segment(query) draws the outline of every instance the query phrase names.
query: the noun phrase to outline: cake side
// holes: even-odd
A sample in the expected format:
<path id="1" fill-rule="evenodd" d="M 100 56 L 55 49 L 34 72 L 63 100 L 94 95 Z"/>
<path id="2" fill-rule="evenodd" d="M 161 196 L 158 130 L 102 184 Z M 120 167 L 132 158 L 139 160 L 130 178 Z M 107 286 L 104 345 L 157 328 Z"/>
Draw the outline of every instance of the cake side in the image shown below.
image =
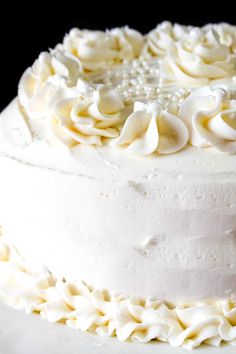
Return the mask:
<path id="1" fill-rule="evenodd" d="M 70 282 L 55 278 L 47 269 L 34 262 L 29 262 L 21 258 L 14 247 L 4 242 L 0 236 L 0 299 L 17 309 L 23 309 L 29 313 L 36 312 L 43 318 L 53 323 L 58 322 L 63 323 L 74 329 L 93 332 L 103 336 L 115 336 L 122 341 L 129 339 L 133 341 L 145 343 L 155 339 L 163 342 L 167 342 L 176 347 L 181 345 L 188 349 L 194 349 L 202 343 L 219 346 L 222 341 L 231 345 L 235 345 L 235 302 L 231 300 L 219 300 L 212 302 L 202 302 L 174 307 L 157 299 L 149 298 L 142 299 L 133 296 L 113 295 L 106 291 L 90 288 L 82 281 Z"/>
<path id="2" fill-rule="evenodd" d="M 127 295 L 144 296 L 153 296 L 174 303 L 203 299 L 224 298 L 235 294 L 234 282 L 235 277 L 234 242 L 236 226 L 236 209 L 235 158 L 230 155 L 218 155 L 214 153 L 188 148 L 179 152 L 178 159 L 172 155 L 166 156 L 163 160 L 152 158 L 148 161 L 139 157 L 135 161 L 120 151 L 116 154 L 106 147 L 95 148 L 87 147 L 79 148 L 72 155 L 65 151 L 50 146 L 39 148 L 44 154 L 37 164 L 37 143 L 20 150 L 22 156 L 14 156 L 15 152 L 10 143 L 9 152 L 5 146 L 5 156 L 1 156 L 1 222 L 5 237 L 14 244 L 22 255 L 37 259 L 59 278 L 66 277 L 70 281 L 83 280 L 95 288 L 102 288 Z M 9 114 L 15 114 L 10 110 L 1 115 L 1 121 L 10 121 Z M 6 138 L 15 130 L 11 127 L 7 134 L 4 128 Z M 66 166 L 62 169 L 65 159 L 63 154 L 67 154 Z M 50 155 L 54 164 L 50 165 Z"/>

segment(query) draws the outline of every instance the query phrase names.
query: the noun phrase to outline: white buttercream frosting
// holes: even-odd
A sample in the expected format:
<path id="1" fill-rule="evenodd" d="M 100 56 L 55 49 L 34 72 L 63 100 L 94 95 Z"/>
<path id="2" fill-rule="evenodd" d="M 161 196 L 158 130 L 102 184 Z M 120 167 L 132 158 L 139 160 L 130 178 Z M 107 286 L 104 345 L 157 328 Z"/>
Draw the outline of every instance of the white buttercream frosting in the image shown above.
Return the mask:
<path id="1" fill-rule="evenodd" d="M 185 125 L 180 119 L 167 111 L 163 109 L 161 105 L 157 103 L 147 104 L 146 105 L 140 102 L 136 102 L 134 106 L 134 111 L 127 119 L 119 137 L 113 142 L 117 145 L 128 145 L 128 151 L 135 154 L 146 155 L 156 152 L 163 154 L 176 152 L 185 146 L 188 140 L 188 131 Z"/>
<path id="2" fill-rule="evenodd" d="M 80 59 L 84 68 L 91 71 L 106 68 L 107 64 L 117 63 L 128 59 L 132 59 L 140 54 L 144 43 L 144 38 L 140 33 L 128 27 L 118 28 L 104 32 L 100 31 L 80 30 L 76 28 L 72 29 L 69 34 L 65 38 L 63 44 L 67 51 L 71 52 Z"/>
<path id="3" fill-rule="evenodd" d="M 50 119 L 52 133 L 58 138 L 68 145 L 73 145 L 77 143 L 101 145 L 101 138 L 114 138 L 118 136 L 117 126 L 122 123 L 122 110 L 124 110 L 124 105 L 116 92 L 104 86 L 100 86 L 92 94 L 90 98 L 88 94 L 86 97 L 81 96 L 62 100 L 57 104 L 51 114 Z"/>
<path id="4" fill-rule="evenodd" d="M 146 37 L 127 27 L 104 32 L 73 30 L 66 37 L 64 42 L 48 53 L 42 53 L 31 68 L 27 69 L 19 83 L 19 95 L 0 116 L 0 222 L 3 226 L 5 239 L 0 245 L 0 297 L 15 307 L 37 312 L 52 322 L 61 321 L 72 327 L 96 332 L 103 335 L 115 335 L 122 340 L 130 339 L 145 342 L 154 339 L 166 341 L 175 346 L 183 345 L 191 349 L 205 342 L 217 346 L 223 341 L 235 345 L 236 335 L 236 285 L 235 243 L 236 229 L 236 159 L 236 122 L 235 27 L 226 24 L 210 25 L 200 28 L 162 23 Z M 10 244 L 15 245 L 25 259 L 33 257 L 34 264 L 21 258 Z M 129 155 L 126 151 L 147 157 Z M 217 149 L 229 154 L 220 154 Z"/>
<path id="5" fill-rule="evenodd" d="M 217 32 L 213 29 L 209 29 L 208 31 L 204 31 L 198 28 L 193 28 L 180 39 L 169 46 L 167 53 L 160 66 L 160 73 L 161 77 L 167 80 L 174 81 L 180 80 L 180 81 L 192 83 L 207 83 L 211 80 L 219 79 L 232 76 L 236 74 L 235 59 L 230 53 L 230 49 L 225 45 L 221 43 Z"/>
<path id="6" fill-rule="evenodd" d="M 92 147 L 80 144 L 74 149 L 58 149 L 40 140 L 28 141 L 28 133 L 23 120 L 15 100 L 0 117 L 1 132 L 0 147 L 0 218 L 6 242 L 14 244 L 25 259 L 32 258 L 50 270 L 55 277 L 47 292 L 57 294 L 46 301 L 41 290 L 35 293 L 35 279 L 48 279 L 48 273 L 43 269 L 37 270 L 37 263 L 30 267 L 23 262 L 20 268 L 23 273 L 14 265 L 16 275 L 12 276 L 10 262 L 1 263 L 5 271 L 0 274 L 1 294 L 8 302 L 23 308 L 34 308 L 45 317 L 64 321 L 84 329 L 91 319 L 89 330 L 97 328 L 93 309 L 90 319 L 91 307 L 87 297 L 79 297 L 84 305 L 78 317 L 72 317 L 74 298 L 66 301 L 66 316 L 63 311 L 65 294 L 59 296 L 59 306 L 57 300 L 58 288 L 62 278 L 68 279 L 66 283 L 78 286 L 76 279 L 86 280 L 85 294 L 92 292 L 92 302 L 98 289 L 108 289 L 108 299 L 102 291 L 105 303 L 96 307 L 99 322 L 107 301 L 116 293 L 136 305 L 131 295 L 144 299 L 138 303 L 141 314 L 134 314 L 126 302 L 115 304 L 118 309 L 115 314 L 104 312 L 116 326 L 114 332 L 108 332 L 124 338 L 143 340 L 157 338 L 190 346 L 205 340 L 218 344 L 221 339 L 228 340 L 228 334 L 234 332 L 233 313 L 228 317 L 232 305 L 230 300 L 235 298 L 236 271 L 235 262 L 236 209 L 235 156 L 215 153 L 213 148 L 209 147 L 208 152 L 189 146 L 179 151 L 178 155 L 171 154 L 158 158 L 151 156 L 144 158 L 127 154 L 120 149 L 112 149 L 108 146 Z M 170 331 L 168 314 L 163 315 L 160 329 L 158 308 L 149 304 L 150 296 L 161 299 L 161 305 L 166 301 L 174 305 L 174 309 L 166 305 L 168 313 L 175 318 L 178 309 L 178 317 Z M 15 133 L 14 128 L 19 125 L 22 118 L 22 140 L 29 144 L 21 150 L 7 138 Z M 9 245 L 0 252 L 5 260 L 13 257 L 8 255 Z M 225 317 L 232 326 L 226 334 L 224 325 Z M 229 299 L 227 311 L 221 309 L 225 301 L 220 299 Z M 177 337 L 171 335 L 180 327 Z M 181 312 L 184 306 L 192 310 Z M 105 324 L 100 331 L 108 331 Z M 27 276 L 36 272 L 37 276 Z M 204 305 L 200 310 L 199 305 Z"/>
<path id="7" fill-rule="evenodd" d="M 178 24 L 172 24 L 166 20 L 160 24 L 158 24 L 156 28 L 150 31 L 147 35 L 147 42 L 144 47 L 149 50 L 153 55 L 163 57 L 167 54 L 168 50 L 171 46 L 171 45 L 184 39 L 188 40 L 194 35 L 195 37 L 198 32 L 198 40 L 200 37 L 202 41 L 205 36 L 209 37 L 209 32 L 214 32 L 217 39 L 218 44 L 225 46 L 229 49 L 231 53 L 235 54 L 236 48 L 236 26 L 225 23 L 212 24 L 208 24 L 202 27 L 186 26 Z M 211 44 L 205 41 L 205 44 Z"/>
<path id="8" fill-rule="evenodd" d="M 191 28 L 190 26 L 188 27 L 176 24 L 174 25 L 167 21 L 165 21 L 160 24 L 153 30 L 149 32 L 147 36 L 147 40 L 146 49 L 148 49 L 153 55 L 161 57 L 164 57 L 167 53 L 169 49 L 173 44 L 174 43 L 182 38 L 182 36 L 186 34 Z"/>
<path id="9" fill-rule="evenodd" d="M 236 54 L 236 27 L 235 25 L 231 25 L 227 23 L 220 23 L 218 24 L 210 24 L 203 26 L 204 30 L 213 29 L 216 31 L 219 37 L 220 43 L 228 47 L 232 53 Z"/>
<path id="10" fill-rule="evenodd" d="M 135 297 L 129 297 L 110 293 L 105 290 L 94 289 L 79 280 L 74 283 L 69 282 L 64 279 L 57 279 L 42 266 L 29 263 L 21 258 L 15 249 L 0 239 L 0 298 L 14 308 L 24 310 L 29 313 L 36 312 L 43 318 L 51 322 L 62 322 L 74 329 L 93 332 L 105 336 L 116 336 L 120 341 L 130 340 L 144 343 L 153 340 L 168 342 L 174 347 L 183 346 L 189 349 L 193 349 L 202 343 L 206 343 L 218 347 L 222 341 L 234 345 L 236 344 L 236 301 L 232 299 L 221 299 L 211 302 L 198 302 L 183 306 L 171 306 L 162 301 L 152 298 L 143 299 Z"/>
<path id="11" fill-rule="evenodd" d="M 210 25 L 200 28 L 163 22 L 147 35 L 143 36 L 138 32 L 128 27 L 116 28 L 106 32 L 74 29 L 65 37 L 64 42 L 49 53 L 42 53 L 31 68 L 27 69 L 20 80 L 18 96 L 20 104 L 33 138 L 44 139 L 52 143 L 62 141 L 68 148 L 78 144 L 101 145 L 115 139 L 111 145 L 127 146 L 127 151 L 142 155 L 148 155 L 154 152 L 167 154 L 175 152 L 186 146 L 186 137 L 189 133 L 191 142 L 192 130 L 189 121 L 193 118 L 184 116 L 181 122 L 178 118 L 180 105 L 182 110 L 190 101 L 187 96 L 192 92 L 191 99 L 196 88 L 203 85 L 224 82 L 227 86 L 230 105 L 224 104 L 221 119 L 210 120 L 215 124 L 214 132 L 223 137 L 226 126 L 234 131 L 233 115 L 235 91 L 236 58 L 235 53 L 235 27 L 227 24 Z M 224 148 L 219 147 L 226 152 L 234 153 L 233 144 L 226 148 L 224 143 Z M 228 128 L 226 140 L 235 140 Z M 209 145 L 220 146 L 217 142 L 208 142 L 197 146 Z M 152 115 L 156 115 L 156 119 L 149 119 Z M 199 106 L 199 111 L 206 109 Z M 163 109 L 155 108 L 161 105 Z M 156 110 L 155 114 L 150 111 Z"/>
<path id="12" fill-rule="evenodd" d="M 224 88 L 212 88 L 206 87 L 195 91 L 181 104 L 179 114 L 182 119 L 185 123 L 190 133 L 190 141 L 194 146 L 201 147 L 213 146 L 221 151 L 229 153 L 236 153 L 236 100 L 230 100 L 228 93 Z"/>
<path id="13" fill-rule="evenodd" d="M 34 62 L 33 66 L 27 69 L 24 73 L 19 83 L 18 96 L 21 104 L 31 119 L 38 118 L 44 118 L 53 106 L 59 101 L 69 95 L 70 97 L 71 93 L 69 87 L 75 86 L 81 74 L 82 70 L 80 63 L 77 58 L 68 53 L 64 53 L 60 51 L 54 50 L 50 53 L 45 52 L 40 54 L 39 58 Z"/>

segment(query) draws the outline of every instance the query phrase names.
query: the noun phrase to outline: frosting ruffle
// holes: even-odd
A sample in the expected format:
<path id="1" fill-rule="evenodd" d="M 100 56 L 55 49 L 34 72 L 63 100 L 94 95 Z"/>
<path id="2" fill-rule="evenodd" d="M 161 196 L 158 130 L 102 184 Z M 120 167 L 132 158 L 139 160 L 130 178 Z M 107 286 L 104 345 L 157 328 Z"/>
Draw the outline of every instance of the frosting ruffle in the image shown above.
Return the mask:
<path id="1" fill-rule="evenodd" d="M 144 343 L 154 340 L 169 342 L 173 347 L 183 346 L 191 350 L 203 343 L 219 346 L 221 341 L 236 346 L 236 300 L 232 299 L 209 302 L 201 302 L 193 304 L 177 306 L 168 306 L 165 302 L 151 298 L 142 299 L 120 295 L 115 295 L 103 290 L 92 289 L 83 282 L 79 281 L 73 284 L 65 280 L 57 279 L 44 268 L 38 264 L 29 263 L 21 258 L 15 249 L 4 241 L 1 236 L 0 243 L 0 299 L 16 309 L 24 310 L 29 313 L 35 312 L 40 314 L 42 318 L 46 319 L 51 322 L 63 322 L 71 328 L 93 332 L 105 336 L 116 336 L 120 341 L 130 340 Z"/>

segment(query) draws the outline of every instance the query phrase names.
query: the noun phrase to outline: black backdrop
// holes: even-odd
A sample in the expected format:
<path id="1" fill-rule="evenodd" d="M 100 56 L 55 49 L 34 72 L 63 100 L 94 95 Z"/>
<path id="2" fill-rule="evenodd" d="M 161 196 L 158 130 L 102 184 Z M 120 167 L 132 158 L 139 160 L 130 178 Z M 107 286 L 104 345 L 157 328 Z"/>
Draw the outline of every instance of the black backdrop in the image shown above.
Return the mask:
<path id="1" fill-rule="evenodd" d="M 17 93 L 17 84 L 22 73 L 27 67 L 31 65 L 41 51 L 54 47 L 56 43 L 60 42 L 67 31 L 73 27 L 96 29 L 104 29 L 128 24 L 131 27 L 135 28 L 144 33 L 155 27 L 157 23 L 167 20 L 184 24 L 201 25 L 211 22 L 219 22 L 224 21 L 236 24 L 236 14 L 234 14 L 235 9 L 230 8 L 229 3 L 217 5 L 217 1 L 206 0 L 201 2 L 197 0 L 182 1 L 162 0 L 149 2 L 144 0 L 131 2 L 130 0 L 124 1 L 113 0 L 106 2 L 88 0 L 68 1 L 70 0 L 58 1 L 52 4 L 52 1 L 44 2 L 37 0 L 38 1 L 24 3 L 23 1 L 17 4 L 10 3 L 1 10 L 0 26 L 1 50 L 0 54 L 1 66 L 1 79 L 0 112 Z"/>

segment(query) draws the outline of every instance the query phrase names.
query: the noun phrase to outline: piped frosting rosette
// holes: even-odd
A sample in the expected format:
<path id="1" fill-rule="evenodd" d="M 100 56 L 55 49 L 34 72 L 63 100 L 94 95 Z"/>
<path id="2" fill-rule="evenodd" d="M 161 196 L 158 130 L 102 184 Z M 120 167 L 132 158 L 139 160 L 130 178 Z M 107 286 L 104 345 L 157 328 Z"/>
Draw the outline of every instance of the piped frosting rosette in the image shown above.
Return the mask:
<path id="1" fill-rule="evenodd" d="M 180 118 L 184 121 L 189 131 L 191 144 L 198 147 L 205 147 L 212 146 L 221 151 L 229 153 L 236 153 L 236 100 L 229 99 L 229 94 L 224 88 L 215 88 L 205 87 L 192 92 L 190 96 L 184 100 L 180 107 L 179 114 Z"/>
<path id="2" fill-rule="evenodd" d="M 216 24 L 212 24 L 206 25 L 202 28 L 205 30 L 214 29 L 215 33 L 216 31 L 219 37 L 220 43 L 228 47 L 229 48 L 231 53 L 236 54 L 236 27 L 235 25 L 231 25 L 227 23 L 220 23 Z"/>
<path id="3" fill-rule="evenodd" d="M 134 105 L 133 113 L 128 117 L 126 121 L 119 137 L 114 140 L 114 144 L 120 146 L 125 146 L 130 153 L 141 155 L 148 155 L 155 152 L 163 154 L 167 154 L 175 152 L 183 148 L 186 144 L 188 140 L 188 131 L 185 125 L 179 118 L 165 110 L 163 110 L 161 105 L 158 103 L 145 104 L 137 101 Z"/>
<path id="4" fill-rule="evenodd" d="M 77 58 L 68 53 L 56 50 L 54 50 L 50 53 L 46 52 L 41 53 L 38 59 L 34 62 L 33 66 L 27 69 L 22 76 L 19 83 L 18 94 L 19 100 L 28 115 L 32 119 L 45 117 L 55 103 L 66 97 L 71 95 L 71 90 L 68 88 L 75 86 L 82 72 L 81 64 Z"/>
<path id="5" fill-rule="evenodd" d="M 91 71 L 102 69 L 106 68 L 107 65 L 121 62 L 128 59 L 132 59 L 140 55 L 144 44 L 144 38 L 140 33 L 126 26 L 123 28 L 116 28 L 105 32 L 99 31 L 72 29 L 68 35 L 64 38 L 63 47 L 80 59 L 84 69 Z"/>
<path id="6" fill-rule="evenodd" d="M 124 119 L 123 114 L 125 110 L 124 104 L 116 93 L 116 92 L 104 86 L 99 86 L 94 92 L 93 90 L 90 98 L 88 95 L 64 99 L 58 102 L 51 114 L 50 119 L 51 131 L 57 138 L 67 145 L 71 146 L 77 144 L 101 145 L 104 138 L 114 138 L 118 136 L 118 127 Z"/>
<path id="7" fill-rule="evenodd" d="M 235 74 L 235 58 L 230 53 L 230 48 L 221 43 L 218 33 L 214 29 L 210 29 L 206 32 L 198 28 L 194 28 L 182 36 L 183 38 L 169 45 L 166 56 L 162 61 L 160 67 L 160 76 L 164 79 L 171 81 L 177 81 L 186 82 L 194 84 L 206 84 L 211 80 L 220 79 L 230 77 Z"/>
<path id="8" fill-rule="evenodd" d="M 184 26 L 176 24 L 172 25 L 169 21 L 165 21 L 160 24 L 154 29 L 148 33 L 147 38 L 147 42 L 145 48 L 147 50 L 154 56 L 163 57 L 167 54 L 168 49 L 176 42 L 182 38 L 182 36 L 186 34 L 192 27 L 188 26 Z"/>
<path id="9" fill-rule="evenodd" d="M 173 24 L 167 21 L 165 21 L 159 24 L 158 24 L 156 28 L 150 31 L 146 36 L 147 40 L 145 48 L 147 47 L 149 51 L 152 55 L 162 57 L 166 55 L 169 48 L 172 44 L 183 40 L 190 39 L 196 32 L 200 34 L 201 37 L 208 36 L 208 33 L 213 31 L 218 43 L 227 47 L 232 54 L 236 54 L 236 26 L 225 23 L 212 24 L 208 24 L 202 27 L 186 26 L 178 24 Z"/>

